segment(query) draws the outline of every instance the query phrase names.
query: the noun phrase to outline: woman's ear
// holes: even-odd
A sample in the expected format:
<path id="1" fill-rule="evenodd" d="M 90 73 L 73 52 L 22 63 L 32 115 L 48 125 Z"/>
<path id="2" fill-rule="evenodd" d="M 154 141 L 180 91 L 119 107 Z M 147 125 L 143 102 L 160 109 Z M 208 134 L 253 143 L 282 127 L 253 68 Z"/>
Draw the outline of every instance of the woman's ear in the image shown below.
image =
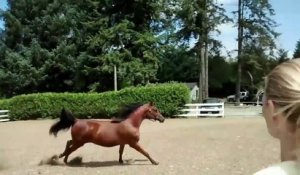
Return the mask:
<path id="1" fill-rule="evenodd" d="M 268 109 L 270 114 L 273 116 L 275 111 L 275 105 L 273 101 L 271 100 L 266 100 L 266 106 Z"/>
<path id="2" fill-rule="evenodd" d="M 274 102 L 275 101 L 269 100 L 266 101 L 266 106 L 268 113 L 270 125 L 270 133 L 273 137 L 278 138 L 280 137 L 282 121 L 283 118 L 276 114 L 276 106 Z"/>
<path id="3" fill-rule="evenodd" d="M 268 107 L 268 112 L 270 116 L 272 121 L 276 123 L 275 124 L 278 122 L 278 118 L 276 114 L 276 109 L 274 108 L 276 108 L 274 103 L 275 102 L 271 100 L 267 100 L 266 103 L 267 109 Z"/>

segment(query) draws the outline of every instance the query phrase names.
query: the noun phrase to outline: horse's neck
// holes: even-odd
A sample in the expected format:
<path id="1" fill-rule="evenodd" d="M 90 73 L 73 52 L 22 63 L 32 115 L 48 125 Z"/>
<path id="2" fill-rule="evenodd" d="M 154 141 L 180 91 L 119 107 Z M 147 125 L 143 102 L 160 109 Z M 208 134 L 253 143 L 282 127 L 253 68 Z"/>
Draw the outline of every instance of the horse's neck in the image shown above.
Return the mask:
<path id="1" fill-rule="evenodd" d="M 143 108 L 141 108 L 131 114 L 130 115 L 128 119 L 127 120 L 128 122 L 134 126 L 134 127 L 139 128 L 141 124 L 144 119 L 145 109 Z"/>

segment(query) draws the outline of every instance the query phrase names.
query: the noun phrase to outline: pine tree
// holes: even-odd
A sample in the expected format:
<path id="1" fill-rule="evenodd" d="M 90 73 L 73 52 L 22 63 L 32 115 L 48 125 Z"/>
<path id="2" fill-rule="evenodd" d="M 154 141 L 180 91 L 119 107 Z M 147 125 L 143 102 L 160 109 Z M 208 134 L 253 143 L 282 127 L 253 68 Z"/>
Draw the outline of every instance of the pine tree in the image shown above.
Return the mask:
<path id="1" fill-rule="evenodd" d="M 198 73 L 199 71 L 199 101 L 202 101 L 202 99 L 208 97 L 208 59 L 209 49 L 216 45 L 212 45 L 217 41 L 210 37 L 210 33 L 217 31 L 217 26 L 223 23 L 230 21 L 228 17 L 225 13 L 225 9 L 222 8 L 216 1 L 212 0 L 200 0 L 196 1 L 190 0 L 182 0 L 182 3 L 178 12 L 178 18 L 181 22 L 181 27 L 178 33 L 179 37 L 185 40 L 189 40 L 194 37 L 197 41 L 193 50 L 197 55 L 199 64 Z"/>
<path id="2" fill-rule="evenodd" d="M 295 50 L 293 54 L 293 58 L 300 58 L 300 40 L 298 41 L 297 41 Z"/>
<path id="3" fill-rule="evenodd" d="M 81 54 L 82 60 L 90 63 L 94 62 L 94 64 L 87 65 L 83 70 L 87 75 L 80 74 L 79 76 L 82 82 L 88 77 L 92 77 L 91 74 L 96 75 L 104 74 L 106 76 L 92 76 L 95 78 L 89 78 L 85 83 L 92 84 L 91 87 L 104 90 L 112 89 L 112 83 L 113 67 L 116 65 L 118 69 L 118 76 L 121 86 L 144 84 L 150 81 L 156 80 L 156 73 L 158 69 L 158 39 L 156 38 L 155 31 L 152 27 L 152 24 L 155 24 L 159 13 L 159 3 L 155 3 L 156 1 L 112 1 L 99 2 L 90 0 L 89 3 L 93 10 L 88 16 L 84 24 L 89 34 L 86 41 L 87 47 L 87 51 Z M 99 30 L 93 30 L 97 26 Z"/>
<path id="4" fill-rule="evenodd" d="M 238 28 L 238 66 L 236 87 L 236 91 L 237 103 L 241 102 L 240 101 L 240 92 L 242 80 L 242 69 L 245 57 L 250 57 L 251 61 L 255 61 L 252 57 L 259 57 L 257 53 L 261 53 L 261 51 L 269 51 L 270 55 L 275 47 L 276 49 L 275 39 L 279 34 L 273 30 L 278 25 L 271 17 L 275 15 L 275 12 L 268 0 L 260 0 L 256 1 L 244 0 L 238 0 L 238 11 L 234 12 L 238 14 L 237 24 Z M 246 49 L 248 52 L 247 54 Z"/>
<path id="5" fill-rule="evenodd" d="M 76 8 L 76 5 L 71 5 L 71 1 L 45 0 L 28 0 L 24 1 L 8 1 L 8 10 L 1 14 L 5 21 L 5 28 L 2 39 L 2 45 L 1 49 L 4 54 L 0 62 L 0 68 L 3 76 L 0 76 L 0 91 L 7 96 L 23 93 L 50 91 L 61 91 L 72 90 L 72 80 L 75 73 L 75 68 L 70 65 L 76 65 L 76 56 L 80 50 L 73 47 L 79 46 L 78 35 L 78 26 L 80 22 L 80 14 Z M 65 60 L 71 60 L 72 64 Z M 10 65 L 14 62 L 15 66 Z M 54 67 L 59 69 L 54 69 Z M 19 82 L 14 82 L 16 80 Z"/>

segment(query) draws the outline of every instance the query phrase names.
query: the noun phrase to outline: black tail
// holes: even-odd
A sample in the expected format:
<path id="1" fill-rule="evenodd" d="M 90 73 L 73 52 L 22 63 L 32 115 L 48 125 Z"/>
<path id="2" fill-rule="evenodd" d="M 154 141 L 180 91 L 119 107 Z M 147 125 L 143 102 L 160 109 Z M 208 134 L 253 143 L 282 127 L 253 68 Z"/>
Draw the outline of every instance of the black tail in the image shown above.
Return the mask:
<path id="1" fill-rule="evenodd" d="M 76 119 L 71 112 L 63 108 L 61 112 L 60 120 L 56 122 L 56 123 L 52 125 L 49 131 L 50 136 L 52 133 L 55 136 L 57 136 L 57 133 L 61 130 L 65 129 L 69 129 L 72 125 L 73 126 L 76 121 Z"/>

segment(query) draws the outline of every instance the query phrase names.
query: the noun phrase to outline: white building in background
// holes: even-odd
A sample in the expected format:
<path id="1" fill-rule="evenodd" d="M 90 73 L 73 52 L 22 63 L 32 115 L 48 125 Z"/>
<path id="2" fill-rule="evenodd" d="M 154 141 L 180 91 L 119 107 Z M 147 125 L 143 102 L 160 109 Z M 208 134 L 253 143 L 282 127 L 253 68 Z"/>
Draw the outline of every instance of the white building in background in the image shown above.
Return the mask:
<path id="1" fill-rule="evenodd" d="M 197 100 L 198 98 L 199 88 L 196 82 L 191 82 L 189 83 L 185 83 L 190 90 L 190 101 L 193 102 Z"/>

